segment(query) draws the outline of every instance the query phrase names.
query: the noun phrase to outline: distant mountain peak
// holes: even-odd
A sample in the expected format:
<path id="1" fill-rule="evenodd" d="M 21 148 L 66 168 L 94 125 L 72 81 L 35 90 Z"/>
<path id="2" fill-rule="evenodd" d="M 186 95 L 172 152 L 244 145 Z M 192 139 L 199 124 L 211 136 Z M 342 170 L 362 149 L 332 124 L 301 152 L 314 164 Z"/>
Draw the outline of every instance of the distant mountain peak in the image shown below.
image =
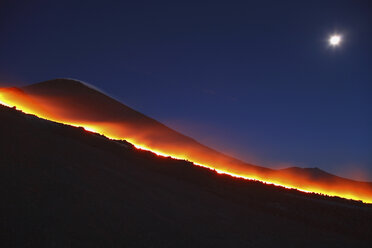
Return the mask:
<path id="1" fill-rule="evenodd" d="M 25 91 L 31 93 L 44 94 L 48 95 L 53 94 L 65 93 L 72 94 L 93 94 L 100 93 L 102 97 L 103 95 L 107 98 L 108 94 L 96 87 L 83 81 L 75 79 L 69 78 L 58 78 L 54 79 L 37 83 L 22 87 Z"/>
<path id="2" fill-rule="evenodd" d="M 69 78 L 55 78 L 57 79 L 53 79 L 37 83 L 27 86 L 25 87 L 31 87 L 37 85 L 52 85 L 56 86 L 61 85 L 83 85 L 85 84 L 83 81 L 75 79 Z"/>

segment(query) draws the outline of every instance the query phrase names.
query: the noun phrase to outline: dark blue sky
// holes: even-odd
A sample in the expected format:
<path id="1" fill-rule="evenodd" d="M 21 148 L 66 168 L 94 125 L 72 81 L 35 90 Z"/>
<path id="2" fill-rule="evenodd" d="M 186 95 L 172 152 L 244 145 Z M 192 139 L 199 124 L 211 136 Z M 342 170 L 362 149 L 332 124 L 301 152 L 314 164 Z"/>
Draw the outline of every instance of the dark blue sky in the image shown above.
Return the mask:
<path id="1" fill-rule="evenodd" d="M 372 180 L 372 106 L 372 1 L 325 1 L 184 1 L 119 1 L 55 1 L 19 1 L 13 0 L 0 2 L 0 85 L 23 85 L 60 77 L 76 78 L 91 83 L 126 104 L 208 145 L 247 161 L 267 166 L 278 167 L 294 165 L 305 167 L 317 167 L 341 175 Z M 333 32 L 339 32 L 345 38 L 338 48 L 330 48 L 326 40 Z"/>

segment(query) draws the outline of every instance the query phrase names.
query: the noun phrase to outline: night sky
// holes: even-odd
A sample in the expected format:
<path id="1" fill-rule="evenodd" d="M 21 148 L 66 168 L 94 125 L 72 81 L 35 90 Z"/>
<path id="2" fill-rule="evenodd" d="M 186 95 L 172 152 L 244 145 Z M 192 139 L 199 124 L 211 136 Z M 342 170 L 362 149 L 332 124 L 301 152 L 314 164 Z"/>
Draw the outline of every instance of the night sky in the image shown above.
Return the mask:
<path id="1" fill-rule="evenodd" d="M 207 145 L 252 163 L 275 168 L 290 166 L 317 167 L 336 174 L 359 179 L 372 180 L 372 99 L 372 1 L 325 1 L 194 1 L 119 1 L 62 1 L 21 1 L 13 0 L 0 2 L 0 86 L 20 86 L 56 78 L 74 78 L 90 83 L 129 106 Z M 330 34 L 340 33 L 343 39 L 339 47 L 330 47 L 328 41 Z"/>

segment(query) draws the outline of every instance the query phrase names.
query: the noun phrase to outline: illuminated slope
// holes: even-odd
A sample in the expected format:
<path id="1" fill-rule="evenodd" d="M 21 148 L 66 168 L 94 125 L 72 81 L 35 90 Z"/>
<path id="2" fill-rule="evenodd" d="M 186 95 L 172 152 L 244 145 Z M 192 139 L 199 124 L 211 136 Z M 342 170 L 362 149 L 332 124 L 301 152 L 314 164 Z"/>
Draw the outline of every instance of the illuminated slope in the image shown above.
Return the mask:
<path id="1" fill-rule="evenodd" d="M 0 101 L 9 106 L 14 106 L 26 112 L 51 120 L 77 126 L 82 126 L 88 130 L 94 131 L 116 139 L 125 139 L 139 148 L 152 151 L 160 155 L 189 160 L 198 165 L 214 169 L 219 172 L 238 177 L 257 180 L 309 192 L 313 192 L 365 201 L 372 202 L 372 188 L 371 183 L 358 182 L 330 175 L 324 178 L 315 177 L 311 172 L 303 170 L 274 170 L 245 163 L 216 151 L 201 144 L 132 109 L 96 90 L 78 81 L 63 79 L 56 79 L 20 88 L 6 88 L 0 89 Z"/>

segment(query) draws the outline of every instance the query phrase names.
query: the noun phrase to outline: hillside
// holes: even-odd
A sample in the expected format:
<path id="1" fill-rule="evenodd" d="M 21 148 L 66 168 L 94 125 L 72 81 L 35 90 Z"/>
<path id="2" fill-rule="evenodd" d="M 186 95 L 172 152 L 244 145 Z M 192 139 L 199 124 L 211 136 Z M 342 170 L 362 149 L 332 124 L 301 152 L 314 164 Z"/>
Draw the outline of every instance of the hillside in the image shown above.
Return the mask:
<path id="1" fill-rule="evenodd" d="M 207 166 L 214 169 L 238 175 L 275 183 L 308 191 L 328 194 L 372 202 L 372 183 L 362 182 L 339 177 L 322 171 L 318 169 L 303 169 L 294 167 L 282 170 L 275 170 L 243 162 L 199 143 L 195 140 L 180 133 L 145 115 L 123 104 L 80 81 L 68 79 L 55 79 L 19 88 L 0 88 L 0 100 L 5 100 L 14 105 L 27 112 L 36 114 L 41 117 L 60 122 L 86 127 L 90 130 L 94 130 L 109 137 L 119 139 L 125 139 L 139 147 L 141 147 L 177 158 L 184 159 Z"/>
<path id="2" fill-rule="evenodd" d="M 0 105 L 0 193 L 2 201 L 0 212 L 1 228 L 1 247 L 278 247 L 370 247 L 372 240 L 372 209 L 370 205 L 358 202 L 312 194 L 303 193 L 257 182 L 234 178 L 219 174 L 211 170 L 195 166 L 189 162 L 161 157 L 149 152 L 137 150 L 128 142 L 108 139 L 103 136 L 78 128 L 49 121 Z"/>

